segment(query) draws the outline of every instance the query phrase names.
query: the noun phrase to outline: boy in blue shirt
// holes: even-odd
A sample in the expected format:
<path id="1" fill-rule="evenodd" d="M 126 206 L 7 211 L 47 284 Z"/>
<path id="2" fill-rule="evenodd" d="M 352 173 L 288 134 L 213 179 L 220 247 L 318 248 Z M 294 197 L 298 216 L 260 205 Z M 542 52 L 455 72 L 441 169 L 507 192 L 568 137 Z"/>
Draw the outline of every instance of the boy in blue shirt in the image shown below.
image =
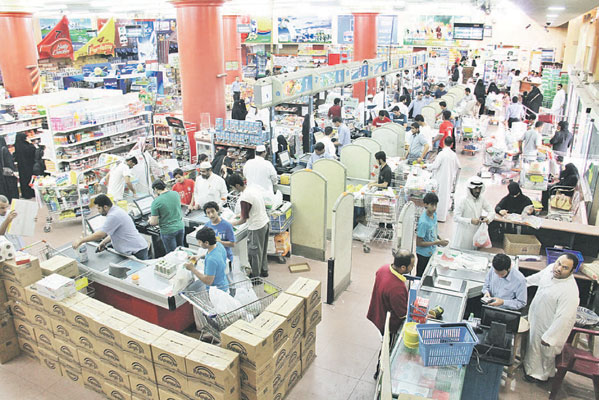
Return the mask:
<path id="1" fill-rule="evenodd" d="M 199 272 L 195 267 L 196 262 L 192 261 L 186 263 L 185 266 L 189 270 L 201 281 L 208 286 L 215 286 L 224 291 L 228 291 L 229 282 L 226 275 L 226 267 L 227 261 L 225 249 L 221 243 L 217 242 L 214 230 L 208 227 L 204 227 L 196 233 L 196 238 L 201 247 L 207 250 L 204 262 L 204 273 Z"/>
<path id="2" fill-rule="evenodd" d="M 226 251 L 227 258 L 229 261 L 229 269 L 231 269 L 233 261 L 233 254 L 232 249 L 235 245 L 235 236 L 232 224 L 222 219 L 219 214 L 219 207 L 216 202 L 210 201 L 205 204 L 203 208 L 206 215 L 211 221 L 204 225 L 214 230 L 216 235 L 217 241 L 223 245 Z"/>
<path id="3" fill-rule="evenodd" d="M 443 246 L 447 246 L 449 242 L 441 239 L 438 235 L 438 231 L 436 211 L 438 200 L 438 196 L 433 193 L 427 193 L 424 197 L 423 201 L 425 206 L 425 210 L 419 218 L 417 229 L 416 250 L 418 260 L 417 263 L 417 276 L 422 276 L 431 257 L 436 249 L 436 245 Z"/>

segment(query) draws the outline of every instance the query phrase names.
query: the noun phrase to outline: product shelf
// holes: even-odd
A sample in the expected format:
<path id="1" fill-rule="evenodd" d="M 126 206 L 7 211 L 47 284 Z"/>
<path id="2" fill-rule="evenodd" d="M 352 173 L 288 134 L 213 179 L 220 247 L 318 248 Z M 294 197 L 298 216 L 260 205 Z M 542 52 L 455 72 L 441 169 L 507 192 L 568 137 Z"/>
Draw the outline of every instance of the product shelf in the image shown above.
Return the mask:
<path id="1" fill-rule="evenodd" d="M 55 144 L 55 148 L 67 148 L 72 147 L 91 142 L 107 138 L 139 129 L 146 128 L 150 126 L 150 124 L 143 124 L 143 125 L 114 133 L 100 136 L 83 140 L 75 143 L 67 144 Z"/>
<path id="2" fill-rule="evenodd" d="M 94 124 L 90 124 L 81 126 L 67 130 L 60 130 L 54 131 L 54 134 L 65 134 L 73 132 L 80 130 L 85 129 L 96 127 L 108 124 L 134 118 L 137 117 L 151 114 L 149 111 L 145 111 L 140 113 L 103 122 Z"/>

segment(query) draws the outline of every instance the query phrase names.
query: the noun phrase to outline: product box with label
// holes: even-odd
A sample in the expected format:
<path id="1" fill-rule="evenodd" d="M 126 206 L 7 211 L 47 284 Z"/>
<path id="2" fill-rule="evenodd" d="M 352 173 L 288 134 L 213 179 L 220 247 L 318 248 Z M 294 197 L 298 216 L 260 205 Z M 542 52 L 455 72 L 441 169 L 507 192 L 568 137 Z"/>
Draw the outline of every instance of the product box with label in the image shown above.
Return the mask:
<path id="1" fill-rule="evenodd" d="M 268 387 L 259 390 L 253 389 L 249 387 L 242 387 L 241 392 L 241 400 L 272 400 L 273 395 L 272 388 Z"/>
<path id="2" fill-rule="evenodd" d="M 316 350 L 315 343 L 314 343 L 309 347 L 302 347 L 301 358 L 301 368 L 302 376 L 304 373 L 314 360 L 316 357 Z"/>
<path id="3" fill-rule="evenodd" d="M 186 369 L 185 360 L 186 356 L 191 353 L 198 344 L 197 340 L 174 331 L 169 330 L 157 339 L 152 342 L 152 354 L 155 367 L 160 366 L 178 371 L 184 375 L 187 373 Z M 158 381 L 158 371 L 156 371 Z"/>
<path id="4" fill-rule="evenodd" d="M 175 393 L 171 391 L 161 387 L 158 388 L 158 389 L 160 400 L 189 400 L 188 396 L 179 393 Z M 200 399 L 210 399 L 210 397 L 206 396 L 202 397 L 197 397 Z"/>
<path id="5" fill-rule="evenodd" d="M 138 320 L 123 330 L 121 331 L 122 339 L 122 344 L 123 350 L 131 353 L 139 357 L 149 360 L 153 360 L 151 346 L 152 343 L 168 331 L 167 330 L 158 326 L 142 320 Z"/>
<path id="6" fill-rule="evenodd" d="M 16 333 L 18 336 L 30 341 L 37 343 L 33 326 L 28 322 L 22 320 L 18 318 L 14 318 L 14 324 Z"/>
<path id="7" fill-rule="evenodd" d="M 179 371 L 167 368 L 162 365 L 155 364 L 156 380 L 159 388 L 161 387 L 179 394 L 186 394 L 188 391 L 188 387 L 187 376 L 183 373 Z"/>
<path id="8" fill-rule="evenodd" d="M 44 308 L 48 314 L 57 319 L 66 320 L 67 311 L 76 304 L 85 301 L 90 298 L 88 296 L 77 291 L 73 296 L 70 296 L 60 301 L 55 300 L 45 297 L 43 300 Z"/>
<path id="9" fill-rule="evenodd" d="M 133 374 L 129 376 L 130 379 L 131 389 L 133 396 L 137 396 L 140 398 L 150 400 L 160 400 L 158 389 L 156 383 L 148 381 Z"/>
<path id="10" fill-rule="evenodd" d="M 113 309 L 113 307 L 92 298 L 87 297 L 87 298 L 71 306 L 70 308 L 66 309 L 66 320 L 72 325 L 85 332 L 89 332 L 93 319 L 98 318 L 103 314 Z"/>
<path id="11" fill-rule="evenodd" d="M 31 306 L 30 307 L 48 312 L 45 306 L 45 300 L 46 298 L 38 293 L 36 288 L 35 283 L 25 287 L 25 298 L 24 302 Z"/>
<path id="12" fill-rule="evenodd" d="M 77 347 L 93 353 L 98 354 L 99 347 L 98 344 L 99 340 L 93 335 L 88 331 L 84 331 L 73 326 L 70 333 L 72 342 Z"/>
<path id="13" fill-rule="evenodd" d="M 54 352 L 55 348 L 54 344 L 55 338 L 53 334 L 49 331 L 39 328 L 34 328 L 35 336 L 37 344 L 39 349 L 43 349 L 49 351 Z"/>
<path id="14" fill-rule="evenodd" d="M 19 346 L 23 352 L 24 353 L 28 356 L 35 359 L 39 360 L 39 353 L 37 347 L 37 343 L 34 341 L 28 340 L 22 337 L 18 336 L 17 335 L 17 339 L 19 342 Z"/>
<path id="15" fill-rule="evenodd" d="M 302 349 L 315 346 L 316 338 L 316 327 L 315 327 L 310 330 L 306 332 L 303 339 L 302 340 Z"/>
<path id="16" fill-rule="evenodd" d="M 131 353 L 127 352 L 122 352 L 120 355 L 122 356 L 125 369 L 130 373 L 136 375 L 141 378 L 148 380 L 156 384 L 156 377 L 155 373 L 154 364 L 152 360 L 148 360 L 144 358 L 138 357 Z"/>
<path id="17" fill-rule="evenodd" d="M 84 379 L 83 370 L 67 362 L 63 362 L 59 361 L 62 376 L 77 384 L 84 384 Z"/>
<path id="18" fill-rule="evenodd" d="M 289 331 L 284 330 L 290 326 L 288 325 L 285 317 L 265 311 L 256 317 L 251 323 L 267 331 L 272 332 L 272 338 L 274 350 L 277 351 L 289 337 Z"/>
<path id="19" fill-rule="evenodd" d="M 61 370 L 58 356 L 52 351 L 47 351 L 40 348 L 39 351 L 41 365 L 57 374 L 62 375 L 62 371 Z"/>
<path id="20" fill-rule="evenodd" d="M 88 389 L 96 392 L 100 394 L 104 394 L 104 386 L 105 378 L 100 374 L 84 368 L 82 368 L 81 371 L 84 388 L 85 387 Z"/>
<path id="21" fill-rule="evenodd" d="M 11 303 L 10 309 L 14 317 L 29 323 L 32 323 L 32 313 L 30 307 L 26 304 L 22 302 L 16 302 L 16 301 Z"/>
<path id="22" fill-rule="evenodd" d="M 75 287 L 75 282 L 73 279 L 57 274 L 53 274 L 45 277 L 35 283 L 38 293 L 53 300 L 62 300 L 70 296 L 74 295 L 77 291 Z"/>
<path id="23" fill-rule="evenodd" d="M 115 400 L 131 400 L 132 396 L 131 390 L 115 385 L 112 381 L 106 379 L 103 383 L 103 388 L 104 394 L 108 399 Z"/>
<path id="24" fill-rule="evenodd" d="M 77 349 L 80 365 L 81 367 L 97 374 L 102 375 L 101 365 L 101 361 L 99 357 L 91 352 L 85 350 L 80 348 Z"/>
<path id="25" fill-rule="evenodd" d="M 296 296 L 285 293 L 282 293 L 264 310 L 282 316 L 287 319 L 289 326 L 286 330 L 288 331 L 293 344 L 299 343 L 302 337 L 304 330 L 304 299 Z"/>
<path id="26" fill-rule="evenodd" d="M 285 371 L 286 374 L 292 370 L 299 361 L 301 358 L 301 343 L 298 343 L 291 349 L 286 364 Z M 301 365 L 300 368 L 301 370 Z"/>
<path id="27" fill-rule="evenodd" d="M 127 390 L 130 390 L 130 386 L 129 375 L 125 370 L 102 361 L 101 360 L 99 364 L 99 369 L 102 376 L 114 384 Z"/>
<path id="28" fill-rule="evenodd" d="M 64 276 L 68 278 L 76 278 L 79 274 L 78 265 L 77 261 L 71 258 L 61 255 L 57 255 L 49 259 L 41 262 L 40 265 L 43 276 L 47 276 L 52 274 L 56 274 Z"/>
<path id="29" fill-rule="evenodd" d="M 239 373 L 241 388 L 247 387 L 251 388 L 255 391 L 259 391 L 265 388 L 271 388 L 272 386 L 273 379 L 275 375 L 272 368 L 267 368 L 257 372 L 254 368 L 247 365 L 248 364 L 241 363 L 240 366 L 240 373 Z"/>
<path id="30" fill-rule="evenodd" d="M 4 291 L 9 301 L 10 300 L 14 300 L 22 302 L 27 303 L 26 298 L 25 288 L 18 283 L 7 280 L 3 280 Z"/>
<path id="31" fill-rule="evenodd" d="M 305 322 L 304 335 L 305 337 L 305 332 L 315 329 L 318 324 L 322 321 L 322 303 L 318 303 L 318 305 L 312 309 L 308 311 L 305 317 Z"/>
<path id="32" fill-rule="evenodd" d="M 275 352 L 272 363 L 273 373 L 277 373 L 281 371 L 284 373 L 286 372 L 287 361 L 292 349 L 291 339 L 287 339 L 279 349 Z"/>
<path id="33" fill-rule="evenodd" d="M 300 277 L 296 279 L 296 281 L 284 292 L 304 299 L 304 310 L 306 314 L 308 312 L 322 303 L 321 296 L 321 281 Z"/>
<path id="34" fill-rule="evenodd" d="M 136 322 L 138 318 L 132 315 L 116 309 L 111 309 L 110 311 L 103 314 L 98 318 L 92 320 L 90 332 L 103 341 L 114 345 L 117 347 L 122 348 L 122 339 L 120 331 Z"/>
<path id="35" fill-rule="evenodd" d="M 0 284 L 0 304 L 3 304 L 7 302 L 8 300 L 7 294 L 6 291 L 4 284 Z"/>
<path id="36" fill-rule="evenodd" d="M 76 328 L 71 325 L 67 321 L 56 318 L 51 318 L 50 320 L 52 328 L 52 332 L 54 333 L 55 337 L 68 342 L 75 343 L 74 332 Z"/>
<path id="37" fill-rule="evenodd" d="M 123 351 L 118 347 L 113 344 L 108 343 L 96 338 L 94 351 L 103 361 L 122 368 L 127 367 L 124 360 L 126 352 Z"/>
<path id="38" fill-rule="evenodd" d="M 194 393 L 197 386 L 199 391 L 203 386 L 207 385 L 215 390 L 211 392 L 222 392 L 224 397 L 238 395 L 239 391 L 239 354 L 235 352 L 206 343 L 198 342 L 196 347 L 192 352 L 188 354 L 185 361 L 189 385 L 189 394 Z M 203 384 L 198 386 L 198 382 Z"/>
<path id="39" fill-rule="evenodd" d="M 15 328 L 16 326 L 14 318 L 10 314 L 6 313 L 4 314 L 0 314 L 0 342 L 5 342 L 12 339 L 15 339 L 17 335 Z"/>
<path id="40" fill-rule="evenodd" d="M 30 307 L 29 310 L 30 321 L 34 328 L 40 328 L 52 332 L 52 326 L 50 317 L 44 310 L 40 310 L 36 308 Z"/>
<path id="41" fill-rule="evenodd" d="M 16 283 L 23 287 L 29 285 L 42 279 L 42 274 L 39 259 L 26 253 L 18 252 L 15 258 L 10 260 L 5 260 L 2 264 L 1 273 L 0 275 L 2 279 L 11 281 Z"/>
<path id="42" fill-rule="evenodd" d="M 244 363 L 260 372 L 265 369 L 271 367 L 274 350 L 272 339 L 272 333 L 243 320 L 238 320 L 221 332 L 221 347 L 240 353 L 241 363 Z"/>
<path id="43" fill-rule="evenodd" d="M 16 337 L 14 338 L 0 343 L 0 364 L 4 364 L 19 356 L 20 352 L 19 342 Z"/>
<path id="44" fill-rule="evenodd" d="M 80 366 L 79 354 L 78 356 L 77 347 L 73 343 L 67 342 L 55 337 L 54 344 L 54 349 L 59 358 L 63 358 L 69 362 Z"/>
<path id="45" fill-rule="evenodd" d="M 284 384 L 284 389 L 285 393 L 289 393 L 289 392 L 297 383 L 301 377 L 301 363 L 299 358 L 295 365 L 291 367 L 286 377 Z"/>

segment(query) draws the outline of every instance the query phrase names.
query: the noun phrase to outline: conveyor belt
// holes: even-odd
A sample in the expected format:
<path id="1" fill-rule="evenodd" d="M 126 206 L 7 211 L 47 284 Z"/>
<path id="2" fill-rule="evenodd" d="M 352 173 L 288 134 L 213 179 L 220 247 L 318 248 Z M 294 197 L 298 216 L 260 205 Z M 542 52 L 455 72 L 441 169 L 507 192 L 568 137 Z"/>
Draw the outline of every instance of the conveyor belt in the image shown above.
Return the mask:
<path id="1" fill-rule="evenodd" d="M 93 271 L 102 272 L 107 271 L 110 263 L 120 263 L 127 258 L 106 250 L 99 253 L 95 253 L 96 247 L 97 246 L 87 243 L 85 245 L 87 248 L 88 261 L 82 264 Z M 58 250 L 60 254 L 75 259 L 79 260 L 79 252 L 70 246 L 66 246 L 59 250 Z"/>

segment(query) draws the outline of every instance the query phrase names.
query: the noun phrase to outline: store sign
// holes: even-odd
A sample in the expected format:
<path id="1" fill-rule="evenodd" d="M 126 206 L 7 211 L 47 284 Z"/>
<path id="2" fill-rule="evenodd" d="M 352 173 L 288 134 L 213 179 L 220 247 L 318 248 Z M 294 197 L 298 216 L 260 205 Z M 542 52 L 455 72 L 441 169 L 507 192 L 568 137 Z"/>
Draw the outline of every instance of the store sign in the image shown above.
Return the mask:
<path id="1" fill-rule="evenodd" d="M 92 39 L 74 54 L 75 59 L 85 56 L 101 54 L 108 55 L 114 54 L 115 44 L 114 42 L 115 38 L 115 21 L 111 18 L 104 26 L 96 38 Z"/>
<path id="2" fill-rule="evenodd" d="M 376 75 L 383 75 L 387 72 L 388 68 L 388 63 L 387 61 L 383 61 L 375 64 L 374 73 Z"/>
<path id="3" fill-rule="evenodd" d="M 58 23 L 44 38 L 37 46 L 40 59 L 55 58 L 73 58 L 73 49 L 69 29 L 69 21 L 65 15 Z"/>

